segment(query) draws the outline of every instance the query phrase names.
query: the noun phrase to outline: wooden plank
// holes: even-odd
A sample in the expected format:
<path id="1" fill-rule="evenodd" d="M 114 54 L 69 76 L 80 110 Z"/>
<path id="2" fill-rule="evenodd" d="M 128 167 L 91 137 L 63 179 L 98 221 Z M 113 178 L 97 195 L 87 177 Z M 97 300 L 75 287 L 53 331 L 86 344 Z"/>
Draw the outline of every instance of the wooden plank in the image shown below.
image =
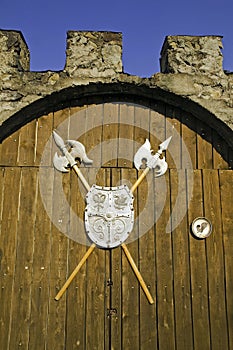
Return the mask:
<path id="1" fill-rule="evenodd" d="M 17 131 L 5 139 L 2 143 L 1 160 L 1 164 L 4 165 L 8 165 L 8 166 L 12 165 L 14 166 L 16 164 L 18 155 L 19 135 L 19 131 Z"/>
<path id="2" fill-rule="evenodd" d="M 49 309 L 49 290 L 50 268 L 51 226 L 51 222 L 46 212 L 40 195 L 38 195 L 36 206 L 36 218 L 34 232 L 34 249 L 32 269 L 33 273 L 32 280 L 31 305 L 30 325 L 29 334 L 29 348 L 34 349 L 46 349 L 47 339 L 48 336 L 47 331 L 47 324 Z M 49 190 L 47 190 L 46 196 L 52 196 L 53 190 L 53 174 L 50 169 L 44 170 L 44 175 L 51 186 Z"/>
<path id="3" fill-rule="evenodd" d="M 173 168 L 180 169 L 181 167 L 181 125 L 180 121 L 181 117 L 180 111 L 176 109 L 173 107 L 167 106 L 166 109 L 166 138 L 172 136 L 172 139 L 171 144 L 166 153 L 166 160 L 169 165 L 169 168 Z"/>
<path id="4" fill-rule="evenodd" d="M 122 298 L 121 284 L 122 278 L 122 251 L 120 247 L 111 250 L 111 273 L 110 284 L 109 288 L 111 291 L 110 304 L 110 308 L 117 311 L 112 313 L 111 322 L 111 331 L 109 335 L 111 338 L 111 349 L 116 349 L 121 350 L 122 348 L 121 340 L 122 320 L 122 312 L 121 308 Z M 119 185 L 121 180 L 121 169 L 117 168 L 113 168 L 112 171 L 111 181 L 113 186 Z"/>
<path id="5" fill-rule="evenodd" d="M 182 158 L 181 160 L 183 169 L 196 169 L 197 165 L 197 145 L 196 120 L 193 116 L 187 113 L 181 115 L 181 130 L 182 142 L 185 144 L 182 144 Z M 190 164 L 189 158 L 190 156 L 191 162 Z M 187 155 L 188 153 L 189 157 Z"/>
<path id="6" fill-rule="evenodd" d="M 86 108 L 77 107 L 75 108 L 71 108 L 70 111 L 70 119 L 69 134 L 69 138 L 72 140 L 77 140 L 82 143 L 86 148 L 88 141 L 88 140 L 86 136 L 86 129 L 87 119 L 86 112 Z M 87 148 L 86 151 L 88 151 Z"/>
<path id="7" fill-rule="evenodd" d="M 14 283 L 12 299 L 12 313 L 11 326 L 9 334 L 10 339 L 9 348 L 12 349 L 19 347 L 28 348 L 29 340 L 29 324 L 31 309 L 31 295 L 32 273 L 32 266 L 34 246 L 34 233 L 33 235 L 36 212 L 36 204 L 38 187 L 37 178 L 37 169 L 23 168 L 22 172 L 19 209 L 19 217 L 17 239 L 17 249 L 16 253 L 17 259 L 15 268 Z"/>
<path id="8" fill-rule="evenodd" d="M 139 240 L 139 260 L 140 264 L 139 268 L 143 278 L 151 294 L 154 301 L 153 305 L 150 304 L 141 288 L 140 289 L 140 349 L 157 349 L 157 326 L 156 307 L 157 303 L 156 288 L 156 277 L 155 254 L 155 240 L 154 225 L 155 221 L 154 212 L 154 199 L 153 192 L 154 194 L 153 174 L 151 171 L 138 188 L 138 210 L 141 215 L 139 219 L 139 224 L 138 226 L 140 239 Z"/>
<path id="9" fill-rule="evenodd" d="M 4 171 L 4 175 L 2 187 L 2 208 L 1 215 L 2 221 L 1 225 L 0 246 L 1 265 L 0 272 L 0 311 L 1 309 L 0 318 L 0 349 L 9 349 L 9 342 L 11 331 L 11 325 L 12 319 L 18 315 L 12 313 L 13 282 L 15 273 L 16 254 L 17 236 L 17 224 L 19 200 L 20 178 L 20 169 L 16 168 L 6 168 Z"/>
<path id="10" fill-rule="evenodd" d="M 155 207 L 156 229 L 155 243 L 156 259 L 157 281 L 157 304 L 158 326 L 158 348 L 171 349 L 175 349 L 175 332 L 174 309 L 173 279 L 172 249 L 172 239 L 171 233 L 166 233 L 166 229 L 167 225 L 170 225 L 170 190 L 169 171 L 164 176 L 155 179 Z M 165 177 L 167 193 L 165 204 L 160 202 L 164 200 L 161 195 L 161 188 L 163 188 L 163 183 Z M 163 210 L 161 214 L 158 212 L 162 204 Z"/>
<path id="11" fill-rule="evenodd" d="M 72 282 L 67 291 L 67 325 L 66 329 L 67 347 L 73 348 L 78 347 L 81 349 L 85 349 L 86 309 L 86 288 L 87 284 L 86 263 L 81 269 Z M 80 191 L 76 174 L 72 171 L 71 182 L 71 208 L 83 222 L 83 215 L 85 208 L 85 202 L 81 192 Z M 69 270 L 68 275 L 70 275 L 84 255 L 86 251 L 86 246 L 78 243 L 78 242 L 70 239 L 69 246 L 69 251 L 68 258 Z M 76 220 L 72 220 L 73 216 L 71 214 L 70 231 L 78 233 L 83 228 L 79 226 Z"/>
<path id="12" fill-rule="evenodd" d="M 36 134 L 37 122 L 34 118 L 34 120 L 25 125 L 20 129 L 19 140 L 18 154 L 17 163 L 20 166 L 30 166 L 34 165 L 36 153 Z"/>
<path id="13" fill-rule="evenodd" d="M 103 105 L 103 123 L 102 146 L 102 166 L 115 167 L 117 166 L 118 150 L 118 146 L 119 140 L 118 142 L 119 130 L 119 104 L 107 103 Z"/>
<path id="14" fill-rule="evenodd" d="M 112 340 L 113 336 L 112 335 L 112 326 L 114 318 L 118 316 L 118 305 L 115 306 L 114 301 L 112 297 L 113 293 L 113 284 L 111 283 L 113 280 L 113 271 L 112 273 L 113 260 L 114 258 L 112 253 L 112 249 L 108 249 L 110 250 L 105 250 L 105 279 L 104 283 L 105 289 L 105 297 L 104 301 L 105 305 L 104 334 L 104 348 L 106 349 L 111 348 Z M 105 168 L 105 181 L 102 180 L 102 184 L 109 187 L 114 186 L 112 178 L 112 174 L 113 168 Z"/>
<path id="15" fill-rule="evenodd" d="M 57 129 L 59 134 L 63 139 L 65 142 L 68 138 L 69 140 L 69 132 L 70 120 L 69 115 L 70 117 L 70 112 L 69 108 L 67 108 L 62 110 L 54 112 L 53 117 L 53 130 L 55 130 Z M 52 159 L 56 151 L 57 152 L 60 153 L 57 146 L 53 140 L 52 142 L 52 151 L 51 149 Z"/>
<path id="16" fill-rule="evenodd" d="M 86 132 L 86 140 L 85 144 L 86 148 L 90 153 L 94 158 L 93 166 L 96 167 L 100 167 L 102 166 L 101 147 L 102 135 L 103 113 L 103 106 L 101 105 L 98 105 L 94 106 L 89 106 L 86 111 L 86 124 L 85 128 Z"/>
<path id="17" fill-rule="evenodd" d="M 174 288 L 175 312 L 175 323 L 176 343 L 177 349 L 193 349 L 193 339 L 192 325 L 191 304 L 190 277 L 189 254 L 189 248 L 187 215 L 182 219 L 179 216 L 179 211 L 172 211 L 172 237 L 173 254 Z M 186 174 L 184 170 L 178 170 L 172 169 L 170 172 L 171 200 L 172 210 L 175 205 L 178 194 L 179 196 L 179 205 L 180 211 L 187 212 L 186 183 Z M 177 221 L 182 220 L 181 221 L 177 227 Z M 173 220 L 175 223 L 175 230 L 173 227 Z"/>
<path id="18" fill-rule="evenodd" d="M 51 164 L 51 149 L 50 147 L 46 148 L 46 157 L 43 157 L 44 161 L 44 164 L 41 164 L 41 158 L 43 153 L 45 149 L 46 144 L 48 140 L 52 134 L 53 126 L 53 113 L 48 113 L 50 114 L 42 116 L 37 120 L 36 140 L 36 144 L 35 165 L 38 166 L 50 166 Z"/>
<path id="19" fill-rule="evenodd" d="M 140 348 L 140 343 L 139 336 L 140 332 L 139 315 L 139 284 L 131 267 L 125 255 L 126 254 L 122 254 L 122 318 L 122 349 L 130 349 L 132 348 L 136 350 Z M 138 266 L 138 240 L 136 239 L 135 241 L 127 245 L 128 248 L 137 266 Z M 122 178 L 127 179 L 132 183 L 134 183 L 136 179 L 136 171 L 132 169 L 122 169 Z M 136 217 L 138 213 L 137 208 L 137 193 L 134 193 L 135 198 L 134 202 Z M 138 235 L 138 225 L 134 225 L 134 232 L 131 233 Z"/>
<path id="20" fill-rule="evenodd" d="M 47 349 L 65 348 L 66 330 L 66 293 L 58 302 L 54 300 L 56 295 L 63 285 L 68 276 L 67 258 L 69 244 L 68 239 L 59 229 L 59 225 L 69 225 L 69 212 L 61 206 L 60 196 L 65 195 L 69 202 L 70 186 L 70 178 L 69 174 L 65 174 L 63 178 L 63 184 L 64 194 L 57 191 L 57 184 L 60 180 L 61 173 L 54 171 L 53 188 L 53 221 L 57 226 L 52 225 L 50 243 L 51 241 L 50 251 L 51 257 L 50 264 L 49 303 L 48 328 Z"/>
<path id="21" fill-rule="evenodd" d="M 138 144 L 143 145 L 147 138 L 149 139 L 150 121 L 150 113 L 148 108 L 135 105 L 134 108 L 134 121 L 135 125 L 134 134 L 134 141 L 140 143 Z M 136 151 L 136 149 L 134 149 L 134 154 Z"/>
<path id="22" fill-rule="evenodd" d="M 88 181 L 90 185 L 94 184 L 98 184 L 97 175 L 98 169 L 102 167 L 102 155 L 101 150 L 102 152 L 101 146 L 102 134 L 103 112 L 103 105 L 99 105 L 95 106 L 90 106 L 86 111 L 85 137 L 85 144 L 86 148 L 89 153 L 90 157 L 93 161 L 92 167 L 96 169 L 93 171 L 88 171 L 87 166 L 86 168 L 82 167 L 82 171 L 85 177 L 89 176 L 88 177 Z"/>
<path id="23" fill-rule="evenodd" d="M 158 110 L 154 111 L 155 110 L 150 110 L 150 140 L 152 147 L 155 151 L 155 152 L 159 149 L 159 144 L 164 141 L 166 136 L 165 131 L 166 127 L 165 122 L 165 107 L 162 105 L 157 107 Z"/>
<path id="24" fill-rule="evenodd" d="M 233 170 L 228 171 L 220 170 L 220 182 L 221 202 L 222 212 L 223 234 L 224 251 L 225 269 L 226 297 L 227 317 L 228 332 L 229 342 L 229 349 L 232 350 L 233 348 L 233 320 L 232 316 L 233 304 L 232 292 L 233 288 L 232 260 L 233 254 L 233 237 L 232 233 L 233 221 L 232 211 L 233 193 Z"/>
<path id="25" fill-rule="evenodd" d="M 104 349 L 105 343 L 105 329 L 106 316 L 105 299 L 106 285 L 105 281 L 106 277 L 106 271 L 105 250 L 97 248 L 93 251 L 87 262 L 87 277 L 86 311 L 86 349 Z M 105 185 L 106 179 L 104 169 L 100 169 L 97 175 L 97 182 L 101 185 Z M 93 171 L 95 170 L 89 169 Z M 92 325 L 99 325 L 95 326 Z"/>
<path id="26" fill-rule="evenodd" d="M 5 167 L 0 167 L 0 224 L 2 221 L 2 215 L 3 205 L 3 201 L 4 185 L 4 181 Z"/>
<path id="27" fill-rule="evenodd" d="M 213 167 L 213 158 L 212 139 L 212 130 L 209 126 L 205 124 L 200 121 L 198 121 L 197 126 L 197 163 L 198 169 L 212 169 Z"/>
<path id="28" fill-rule="evenodd" d="M 64 132 L 67 131 L 67 135 L 69 135 L 69 132 L 67 130 L 69 127 L 69 120 L 68 120 L 70 116 L 70 109 L 68 108 L 67 108 L 54 112 L 53 117 L 53 129 L 55 129 L 62 125 L 61 124 L 65 125 L 65 127 Z M 67 124 L 63 122 L 67 121 Z"/>
<path id="29" fill-rule="evenodd" d="M 192 315 L 193 323 L 194 345 L 194 349 L 210 349 L 209 303 L 208 294 L 206 256 L 206 249 L 205 240 L 198 240 L 191 234 L 189 235 L 190 255 L 191 285 L 192 291 Z M 193 192 L 189 190 L 187 194 L 189 206 L 188 213 L 188 221 L 190 225 L 195 218 L 203 216 L 203 196 L 202 177 L 201 170 L 188 170 L 187 175 L 187 180 L 193 175 Z"/>
<path id="30" fill-rule="evenodd" d="M 229 168 L 228 161 L 228 146 L 226 142 L 222 138 L 214 129 L 213 131 L 213 168 L 216 169 L 227 169 Z"/>
<path id="31" fill-rule="evenodd" d="M 209 292 L 210 321 L 211 337 L 211 345 L 212 349 L 227 349 L 228 345 L 226 310 L 226 301 L 225 297 L 226 293 L 224 279 L 224 259 L 222 231 L 220 196 L 218 172 L 215 170 L 204 170 L 203 173 L 204 200 L 205 216 L 212 222 L 213 228 L 212 234 L 206 239 L 207 251 L 208 286 Z"/>
<path id="32" fill-rule="evenodd" d="M 120 104 L 119 107 L 119 134 L 118 157 L 118 167 L 126 167 L 132 168 L 133 164 L 134 152 L 134 147 L 133 143 L 134 139 L 134 106 L 131 104 Z"/>
<path id="33" fill-rule="evenodd" d="M 76 140 L 80 142 L 84 145 L 87 154 L 89 158 L 93 160 L 95 166 L 97 165 L 91 155 L 89 155 L 90 151 L 96 146 L 93 143 L 94 141 L 91 136 L 92 130 L 88 129 L 92 127 L 92 114 L 90 111 L 94 109 L 90 107 L 89 113 L 87 110 L 87 106 L 81 106 L 83 107 L 70 108 L 70 115 L 69 138 L 72 140 Z M 81 168 L 81 171 L 85 178 L 91 174 L 87 172 L 89 167 L 79 161 L 78 164 L 79 168 Z M 82 194 L 84 197 L 86 194 L 86 190 L 82 183 L 81 188 L 83 189 Z M 90 187 L 94 181 L 95 183 L 95 179 L 89 179 Z M 100 156 L 102 151 L 99 151 Z M 81 182 L 79 179 L 79 184 Z M 102 129 L 102 124 L 101 127 Z"/>

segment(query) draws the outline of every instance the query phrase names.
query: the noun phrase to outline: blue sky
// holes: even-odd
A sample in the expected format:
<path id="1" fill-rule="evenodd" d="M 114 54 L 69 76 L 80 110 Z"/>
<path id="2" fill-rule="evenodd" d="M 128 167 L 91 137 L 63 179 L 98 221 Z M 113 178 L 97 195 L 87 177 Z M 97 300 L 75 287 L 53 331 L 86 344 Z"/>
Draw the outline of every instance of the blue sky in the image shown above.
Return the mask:
<path id="1" fill-rule="evenodd" d="M 166 35 L 219 35 L 223 36 L 224 69 L 233 71 L 233 0 L 224 0 L 220 1 L 214 0 L 168 0 L 164 1 L 150 0 L 120 0 L 116 1 L 104 0 L 65 0 L 41 0 L 36 2 L 32 0 L 0 0 L 0 29 L 20 30 L 23 34 L 31 52 L 31 70 L 39 71 L 44 70 L 62 70 L 65 64 L 66 32 L 70 30 L 118 31 L 123 33 L 123 65 L 126 73 L 147 77 L 159 71 L 159 60 L 161 48 Z"/>

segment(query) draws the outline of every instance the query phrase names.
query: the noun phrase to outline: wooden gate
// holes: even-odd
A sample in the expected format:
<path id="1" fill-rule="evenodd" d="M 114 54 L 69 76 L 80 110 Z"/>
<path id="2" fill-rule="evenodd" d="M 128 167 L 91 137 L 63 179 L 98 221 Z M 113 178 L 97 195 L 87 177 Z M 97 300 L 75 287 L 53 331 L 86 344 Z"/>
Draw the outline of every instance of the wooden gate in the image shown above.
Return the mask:
<path id="1" fill-rule="evenodd" d="M 118 349 L 201 349 L 233 349 L 233 286 L 232 263 L 233 250 L 232 219 L 232 196 L 233 174 L 231 168 L 233 161 L 233 152 L 215 130 L 192 116 L 168 105 L 156 104 L 147 108 L 135 104 L 121 103 L 106 103 L 96 105 L 69 108 L 43 116 L 32 121 L 4 140 L 1 146 L 0 208 L 1 220 L 0 253 L 0 349 L 19 349 Z M 83 242 L 81 234 L 85 207 L 85 193 L 74 172 L 62 175 L 53 169 L 52 160 L 56 147 L 50 139 L 54 128 L 66 139 L 77 139 L 85 145 L 89 156 L 94 155 L 93 167 L 86 168 L 81 165 L 83 173 L 89 182 L 105 186 L 115 186 L 121 183 L 133 184 L 139 175 L 133 165 L 133 158 L 137 149 L 148 137 L 155 151 L 162 140 L 173 134 L 172 142 L 166 156 L 169 168 L 165 176 L 157 179 L 152 171 L 139 187 L 134 198 L 135 218 L 134 230 L 127 245 L 155 301 L 154 305 L 149 304 L 121 248 L 106 250 L 96 248 L 69 287 L 65 295 L 57 302 L 54 297 L 86 252 L 88 243 Z M 213 224 L 213 232 L 207 239 L 198 240 L 190 232 L 190 225 L 195 217 L 206 216 Z M 62 188 L 62 200 L 67 202 L 68 211 L 55 199 L 57 188 Z"/>

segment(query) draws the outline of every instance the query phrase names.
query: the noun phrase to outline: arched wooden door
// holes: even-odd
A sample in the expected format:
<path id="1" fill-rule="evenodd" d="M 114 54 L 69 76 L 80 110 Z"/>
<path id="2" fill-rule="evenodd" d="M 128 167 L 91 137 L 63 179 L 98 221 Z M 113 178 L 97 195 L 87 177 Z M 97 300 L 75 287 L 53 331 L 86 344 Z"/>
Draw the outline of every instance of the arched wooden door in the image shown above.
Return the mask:
<path id="1" fill-rule="evenodd" d="M 120 349 L 232 349 L 233 339 L 233 296 L 232 260 L 233 252 L 232 218 L 232 151 L 225 140 L 218 135 L 218 131 L 180 110 L 167 105 L 151 103 L 150 108 L 134 104 L 115 102 L 79 107 L 72 107 L 42 116 L 32 121 L 4 140 L 1 146 L 1 189 L 0 284 L 0 349 L 7 349 Z M 88 182 L 110 187 L 125 183 L 130 187 L 139 175 L 133 165 L 134 153 L 149 138 L 155 152 L 165 137 L 173 136 L 166 158 L 170 169 L 159 179 L 152 170 L 134 194 L 135 224 L 127 242 L 127 246 L 155 301 L 150 305 L 120 247 L 110 250 L 96 248 L 71 284 L 63 297 L 57 302 L 54 297 L 85 253 L 89 244 L 84 232 L 83 217 L 85 206 L 85 191 L 74 173 L 62 174 L 54 170 L 52 160 L 56 148 L 50 136 L 55 128 L 64 139 L 75 139 L 85 144 L 88 156 L 94 160 L 90 168 L 81 167 Z M 190 225 L 195 217 L 206 216 L 213 224 L 213 232 L 207 239 L 198 240 L 190 232 Z"/>

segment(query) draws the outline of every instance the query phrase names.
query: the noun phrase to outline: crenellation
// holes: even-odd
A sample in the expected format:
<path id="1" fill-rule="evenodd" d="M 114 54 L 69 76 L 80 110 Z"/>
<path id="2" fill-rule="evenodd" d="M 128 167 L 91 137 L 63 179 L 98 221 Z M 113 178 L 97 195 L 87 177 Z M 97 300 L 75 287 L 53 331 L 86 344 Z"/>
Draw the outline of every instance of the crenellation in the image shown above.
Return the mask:
<path id="1" fill-rule="evenodd" d="M 121 33 L 103 32 L 79 32 L 69 31 L 67 35 L 66 63 L 65 70 L 69 76 L 91 77 L 112 76 L 122 72 L 122 37 Z"/>
<path id="2" fill-rule="evenodd" d="M 22 34 L 17 31 L 0 30 L 0 105 L 1 109 L 0 124 L 22 109 L 39 100 L 67 89 L 96 84 L 97 91 L 99 84 L 108 84 L 110 90 L 111 84 L 128 85 L 151 90 L 156 95 L 157 91 L 164 91 L 164 93 L 171 93 L 183 99 L 185 104 L 191 100 L 216 116 L 233 129 L 233 118 L 232 114 L 233 98 L 233 74 L 225 73 L 222 66 L 222 36 L 170 36 L 166 37 L 162 48 L 160 62 L 162 71 L 153 75 L 149 78 L 142 78 L 128 74 L 123 71 L 122 56 L 122 34 L 114 32 L 70 31 L 67 34 L 66 63 L 63 71 L 30 72 L 30 54 Z"/>
<path id="3" fill-rule="evenodd" d="M 20 31 L 0 30 L 0 48 L 1 46 L 0 55 L 0 73 L 12 73 L 17 72 L 29 71 L 30 67 L 30 54 L 26 43 Z"/>
<path id="4" fill-rule="evenodd" d="M 162 73 L 170 73 L 174 74 L 178 73 L 201 74 L 222 75 L 224 74 L 222 64 L 223 60 L 221 51 L 222 47 L 222 37 L 218 36 L 167 36 L 161 51 L 160 65 Z"/>

